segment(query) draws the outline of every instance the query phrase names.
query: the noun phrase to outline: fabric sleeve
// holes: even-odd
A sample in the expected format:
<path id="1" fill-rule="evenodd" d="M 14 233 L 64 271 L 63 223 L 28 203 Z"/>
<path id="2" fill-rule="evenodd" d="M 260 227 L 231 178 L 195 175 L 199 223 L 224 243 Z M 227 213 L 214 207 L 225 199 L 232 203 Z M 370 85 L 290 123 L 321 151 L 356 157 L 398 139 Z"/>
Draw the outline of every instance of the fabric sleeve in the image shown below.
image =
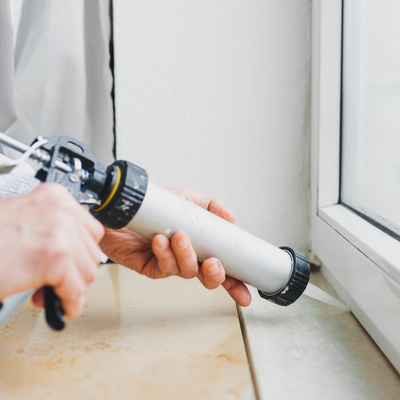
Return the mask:
<path id="1" fill-rule="evenodd" d="M 0 199 L 2 199 L 15 195 L 27 193 L 34 189 L 39 183 L 39 180 L 36 179 L 34 175 L 34 171 L 30 165 L 25 163 L 21 163 L 15 167 L 8 173 L 4 174 L 0 174 Z M 9 160 L 8 158 L 0 154 L 0 163 Z"/>

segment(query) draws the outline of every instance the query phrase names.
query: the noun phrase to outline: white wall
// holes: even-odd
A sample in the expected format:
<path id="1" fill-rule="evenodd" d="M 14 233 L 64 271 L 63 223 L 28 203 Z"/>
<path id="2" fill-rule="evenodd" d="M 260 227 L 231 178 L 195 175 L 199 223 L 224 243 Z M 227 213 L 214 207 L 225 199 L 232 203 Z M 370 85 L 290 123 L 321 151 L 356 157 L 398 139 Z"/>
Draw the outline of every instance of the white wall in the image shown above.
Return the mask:
<path id="1" fill-rule="evenodd" d="M 172 0 L 166 1 L 114 0 L 114 14 L 117 132 L 117 146 L 118 158 L 125 158 L 147 169 L 152 180 L 162 184 L 183 185 L 198 191 L 220 196 L 238 217 L 240 226 L 277 245 L 290 245 L 303 252 L 307 250 L 309 231 L 308 211 L 309 165 L 310 43 L 311 0 L 264 0 L 256 1 L 228 0 L 204 0 L 200 1 Z"/>

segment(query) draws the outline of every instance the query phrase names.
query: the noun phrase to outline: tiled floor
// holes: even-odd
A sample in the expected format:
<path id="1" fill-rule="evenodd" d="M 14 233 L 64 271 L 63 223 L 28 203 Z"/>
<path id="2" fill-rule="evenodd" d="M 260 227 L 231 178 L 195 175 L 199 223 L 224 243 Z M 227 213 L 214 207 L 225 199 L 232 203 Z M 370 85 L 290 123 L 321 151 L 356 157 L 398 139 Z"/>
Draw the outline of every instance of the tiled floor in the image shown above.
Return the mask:
<path id="1" fill-rule="evenodd" d="M 95 283 L 90 287 L 84 312 L 81 317 L 68 323 L 66 330 L 59 332 L 51 331 L 44 322 L 43 311 L 35 308 L 29 300 L 0 328 L 0 396 L 1 400 L 16 399 L 152 399 L 255 399 L 253 386 L 235 305 L 222 288 L 212 291 L 205 290 L 197 279 L 189 281 L 177 277 L 154 281 L 121 267 L 104 264 Z"/>

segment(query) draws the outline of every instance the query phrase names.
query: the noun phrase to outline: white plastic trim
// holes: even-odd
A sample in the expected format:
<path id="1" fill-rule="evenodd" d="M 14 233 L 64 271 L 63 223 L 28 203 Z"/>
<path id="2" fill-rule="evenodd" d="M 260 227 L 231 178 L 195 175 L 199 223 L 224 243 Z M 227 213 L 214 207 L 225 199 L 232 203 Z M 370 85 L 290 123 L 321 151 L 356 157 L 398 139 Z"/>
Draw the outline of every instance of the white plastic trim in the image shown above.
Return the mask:
<path id="1" fill-rule="evenodd" d="M 322 262 L 325 275 L 346 302 L 351 307 L 352 311 L 396 368 L 400 372 L 400 288 L 400 243 L 351 211 L 339 204 L 340 154 L 340 116 L 342 0 L 313 0 L 312 112 L 311 187 L 311 249 Z"/>

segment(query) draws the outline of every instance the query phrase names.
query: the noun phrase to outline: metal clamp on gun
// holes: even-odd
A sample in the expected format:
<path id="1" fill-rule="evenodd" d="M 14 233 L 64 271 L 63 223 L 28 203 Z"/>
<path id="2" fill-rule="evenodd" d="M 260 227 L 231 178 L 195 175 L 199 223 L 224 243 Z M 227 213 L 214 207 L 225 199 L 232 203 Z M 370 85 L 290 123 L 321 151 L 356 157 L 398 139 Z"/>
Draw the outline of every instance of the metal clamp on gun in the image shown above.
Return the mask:
<path id="1" fill-rule="evenodd" d="M 257 288 L 261 297 L 282 306 L 290 305 L 302 295 L 309 283 L 310 265 L 305 256 L 288 247 L 276 247 L 158 185 L 151 182 L 145 170 L 127 161 L 119 160 L 108 166 L 101 164 L 87 146 L 73 138 L 65 136 L 59 136 L 46 138 L 38 137 L 30 147 L 0 132 L 0 142 L 25 154 L 15 163 L 0 169 L 1 174 L 8 171 L 18 162 L 29 157 L 42 164 L 42 168 L 37 172 L 36 177 L 43 182 L 59 182 L 67 188 L 79 203 L 88 205 L 92 215 L 105 226 L 114 229 L 127 228 L 150 238 L 159 233 L 171 238 L 177 231 L 184 231 L 189 235 L 200 262 L 210 257 L 216 257 L 220 260 L 228 275 Z M 46 320 L 53 329 L 60 330 L 64 328 L 63 313 L 60 300 L 51 287 L 45 287 Z"/>

